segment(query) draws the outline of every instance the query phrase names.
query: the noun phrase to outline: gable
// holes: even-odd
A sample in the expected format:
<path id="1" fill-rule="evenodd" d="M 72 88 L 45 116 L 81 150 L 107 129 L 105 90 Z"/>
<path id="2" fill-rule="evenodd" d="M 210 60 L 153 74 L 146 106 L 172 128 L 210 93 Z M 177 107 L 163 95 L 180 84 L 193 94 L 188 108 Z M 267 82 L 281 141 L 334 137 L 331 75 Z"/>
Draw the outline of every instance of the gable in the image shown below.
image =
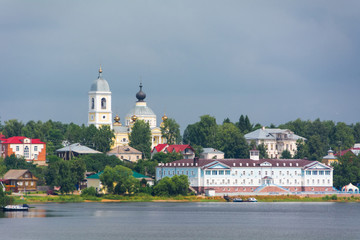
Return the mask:
<path id="1" fill-rule="evenodd" d="M 209 167 L 207 168 L 210 169 L 229 169 L 230 167 L 224 164 L 220 163 L 216 163 L 216 164 Z"/>
<path id="2" fill-rule="evenodd" d="M 328 166 L 319 162 L 314 162 L 316 163 L 312 163 L 305 166 L 306 169 L 330 169 L 332 168 Z"/>

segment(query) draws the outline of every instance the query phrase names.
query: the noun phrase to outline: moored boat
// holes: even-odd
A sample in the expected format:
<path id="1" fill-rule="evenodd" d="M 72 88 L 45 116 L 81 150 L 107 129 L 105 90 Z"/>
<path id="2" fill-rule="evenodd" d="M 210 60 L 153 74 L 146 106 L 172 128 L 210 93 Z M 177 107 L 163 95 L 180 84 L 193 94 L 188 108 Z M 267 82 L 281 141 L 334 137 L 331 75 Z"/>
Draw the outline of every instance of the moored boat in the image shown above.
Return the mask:
<path id="1" fill-rule="evenodd" d="M 243 202 L 243 199 L 241 198 L 235 198 L 234 197 L 233 202 Z"/>
<path id="2" fill-rule="evenodd" d="M 3 206 L 3 211 L 28 211 L 29 207 L 27 204 L 22 204 L 24 205 L 8 205 L 4 207 Z"/>
<path id="3" fill-rule="evenodd" d="M 247 202 L 257 202 L 257 199 L 253 197 L 251 197 L 247 199 Z"/>

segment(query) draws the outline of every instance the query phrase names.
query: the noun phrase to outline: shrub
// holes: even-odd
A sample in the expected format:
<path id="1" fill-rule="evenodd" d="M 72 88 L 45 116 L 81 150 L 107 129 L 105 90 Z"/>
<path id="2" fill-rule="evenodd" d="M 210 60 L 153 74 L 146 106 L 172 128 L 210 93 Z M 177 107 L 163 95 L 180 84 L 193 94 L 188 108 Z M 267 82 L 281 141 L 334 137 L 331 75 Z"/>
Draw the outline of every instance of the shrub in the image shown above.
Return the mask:
<path id="1" fill-rule="evenodd" d="M 334 194 L 331 196 L 331 200 L 337 200 L 338 199 L 336 194 Z"/>
<path id="2" fill-rule="evenodd" d="M 93 187 L 88 187 L 90 188 L 86 188 L 82 190 L 81 195 L 82 196 L 97 196 L 97 192 L 95 188 Z"/>

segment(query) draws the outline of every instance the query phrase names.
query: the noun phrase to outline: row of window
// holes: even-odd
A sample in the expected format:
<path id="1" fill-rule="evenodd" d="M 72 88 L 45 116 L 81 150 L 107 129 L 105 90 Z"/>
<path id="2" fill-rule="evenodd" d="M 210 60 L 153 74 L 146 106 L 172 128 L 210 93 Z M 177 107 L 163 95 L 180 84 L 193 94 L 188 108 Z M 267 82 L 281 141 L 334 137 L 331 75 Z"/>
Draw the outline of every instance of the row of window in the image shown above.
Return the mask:
<path id="1" fill-rule="evenodd" d="M 26 146 L 25 145 L 24 152 L 29 152 L 29 148 L 30 147 Z M 33 150 L 36 151 L 38 151 L 38 146 L 33 146 Z M 16 151 L 20 151 L 20 147 L 18 146 L 16 146 Z"/>
<path id="2" fill-rule="evenodd" d="M 177 170 L 176 175 L 186 175 L 190 176 L 192 175 L 193 176 L 195 175 L 194 171 L 191 171 L 191 175 L 190 175 L 189 175 L 189 171 L 178 171 Z M 166 172 L 168 173 L 167 175 L 175 175 L 175 171 L 174 170 L 172 171 L 167 171 L 164 170 L 163 174 L 166 175 Z M 159 174 L 160 175 L 161 175 L 162 171 L 160 169 Z"/>
<path id="3" fill-rule="evenodd" d="M 19 186 L 24 186 L 22 185 L 28 186 L 29 184 L 29 182 L 27 181 L 23 182 L 17 182 L 18 187 Z M 32 180 L 30 183 L 31 186 L 34 186 L 34 182 Z"/>
<path id="4" fill-rule="evenodd" d="M 227 184 L 229 184 L 231 183 L 230 179 L 222 179 L 218 180 L 212 179 L 207 179 L 206 182 L 207 185 Z M 245 185 L 246 183 L 249 184 L 253 184 L 257 182 L 259 185 L 262 184 L 260 179 L 257 181 L 252 180 L 254 179 L 247 180 L 247 182 L 244 178 L 242 181 L 239 181 L 239 184 L 241 184 Z M 277 181 L 274 181 L 275 184 L 280 184 L 292 185 L 293 183 L 288 178 L 285 182 L 285 179 L 279 179 L 277 183 Z M 322 182 L 323 185 L 324 183 L 325 185 L 326 181 L 324 178 L 321 182 L 319 179 L 317 181 L 313 180 L 312 179 L 312 183 L 313 185 L 318 184 L 318 185 Z M 233 184 L 238 184 L 238 180 L 236 178 L 233 182 Z M 300 183 L 295 178 L 294 183 L 295 185 Z M 330 184 L 330 180 L 328 178 L 327 183 Z M 310 183 L 310 182 L 308 179 L 307 182 L 308 186 Z"/>
<path id="5" fill-rule="evenodd" d="M 101 101 L 101 109 L 106 109 L 106 98 L 102 98 Z M 91 109 L 94 109 L 95 107 L 95 100 L 96 99 L 92 98 L 91 105 Z"/>
<path id="6" fill-rule="evenodd" d="M 206 170 L 205 173 L 207 175 L 230 175 L 230 170 Z"/>
<path id="7" fill-rule="evenodd" d="M 328 175 L 332 174 L 331 173 L 330 171 L 325 171 L 321 170 L 319 171 L 315 170 L 313 171 L 307 170 L 306 173 L 306 175 L 325 175 L 323 174 Z"/>

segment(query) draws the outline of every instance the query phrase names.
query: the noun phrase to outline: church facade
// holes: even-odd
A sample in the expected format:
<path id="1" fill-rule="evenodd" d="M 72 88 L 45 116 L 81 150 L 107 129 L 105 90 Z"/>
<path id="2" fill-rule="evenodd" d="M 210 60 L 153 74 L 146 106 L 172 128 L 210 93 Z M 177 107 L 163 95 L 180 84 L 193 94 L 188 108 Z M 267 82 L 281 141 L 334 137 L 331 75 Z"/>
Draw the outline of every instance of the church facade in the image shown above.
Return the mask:
<path id="1" fill-rule="evenodd" d="M 137 120 L 142 120 L 149 124 L 152 136 L 152 148 L 159 144 L 166 143 L 166 139 L 162 138 L 161 130 L 157 123 L 157 117 L 151 108 L 147 106 L 147 102 L 145 101 L 146 95 L 142 90 L 142 85 L 140 82 L 140 89 L 136 96 L 137 100 L 134 106 L 126 115 L 124 125 L 120 122 L 120 118 L 117 114 L 112 122 L 111 97 L 111 91 L 108 83 L 102 76 L 102 70 L 100 66 L 98 78 L 92 83 L 89 93 L 88 92 L 89 98 L 88 125 L 94 124 L 98 128 L 105 125 L 114 130 L 115 138 L 112 148 L 120 146 L 125 146 L 129 144 L 129 137 L 132 127 Z M 168 118 L 164 115 L 161 120 L 165 121 Z"/>

